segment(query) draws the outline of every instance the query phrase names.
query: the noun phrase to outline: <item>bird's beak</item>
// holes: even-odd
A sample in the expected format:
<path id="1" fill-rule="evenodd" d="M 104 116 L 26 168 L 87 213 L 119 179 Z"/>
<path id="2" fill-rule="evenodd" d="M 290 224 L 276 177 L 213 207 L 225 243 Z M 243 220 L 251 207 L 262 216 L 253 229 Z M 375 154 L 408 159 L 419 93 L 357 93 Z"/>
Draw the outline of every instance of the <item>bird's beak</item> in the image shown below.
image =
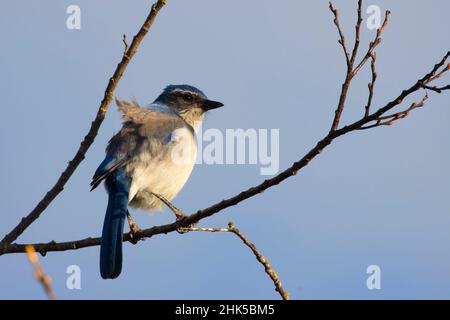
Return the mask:
<path id="1" fill-rule="evenodd" d="M 222 107 L 224 104 L 220 102 L 206 99 L 202 103 L 202 108 L 205 112 L 206 111 Z"/>

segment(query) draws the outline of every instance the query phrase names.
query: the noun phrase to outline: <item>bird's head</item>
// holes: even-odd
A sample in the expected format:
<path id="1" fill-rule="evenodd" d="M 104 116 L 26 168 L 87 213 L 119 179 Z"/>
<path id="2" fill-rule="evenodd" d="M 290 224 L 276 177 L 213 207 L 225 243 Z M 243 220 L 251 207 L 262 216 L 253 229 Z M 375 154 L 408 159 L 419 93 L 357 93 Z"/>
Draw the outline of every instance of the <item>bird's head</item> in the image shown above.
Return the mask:
<path id="1" fill-rule="evenodd" d="M 207 111 L 224 106 L 221 102 L 209 100 L 202 91 L 192 86 L 186 85 L 168 85 L 161 94 L 154 102 L 163 104 L 181 116 L 186 122 L 195 127 L 203 118 L 204 115 Z"/>

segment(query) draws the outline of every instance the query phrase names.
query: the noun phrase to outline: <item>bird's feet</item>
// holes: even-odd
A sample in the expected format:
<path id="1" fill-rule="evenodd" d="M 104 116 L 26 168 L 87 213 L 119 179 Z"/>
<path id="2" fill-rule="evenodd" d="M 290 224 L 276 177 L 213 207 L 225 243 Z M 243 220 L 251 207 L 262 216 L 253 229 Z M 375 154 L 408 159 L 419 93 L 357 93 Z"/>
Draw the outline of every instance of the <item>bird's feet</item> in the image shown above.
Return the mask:
<path id="1" fill-rule="evenodd" d="M 141 238 L 140 239 L 140 234 L 142 231 L 143 230 L 139 228 L 136 222 L 132 219 L 131 215 L 127 209 L 127 219 L 130 229 L 130 242 L 134 244 L 136 244 Z"/>
<path id="2" fill-rule="evenodd" d="M 181 234 L 183 234 L 187 233 L 191 231 L 191 228 L 194 228 L 198 223 L 197 221 L 196 223 L 192 223 L 190 224 L 186 227 L 179 227 L 176 231 Z M 177 215 L 177 221 L 181 221 L 189 217 L 189 215 L 183 214 L 183 215 L 179 217 Z"/>
<path id="3" fill-rule="evenodd" d="M 176 207 L 168 200 L 164 197 L 158 194 L 154 193 L 152 194 L 159 199 L 161 201 L 174 213 L 176 217 L 176 221 L 179 221 L 183 219 L 188 216 L 184 213 L 184 212 Z"/>
<path id="4" fill-rule="evenodd" d="M 156 197 L 161 201 L 174 213 L 176 217 L 176 221 L 179 222 L 187 218 L 189 215 L 186 214 L 181 210 L 176 207 L 168 200 L 159 194 L 154 193 L 152 194 Z M 195 223 L 193 224 L 192 224 L 187 227 L 181 227 L 177 229 L 177 232 L 182 234 L 185 233 L 189 232 L 189 229 L 195 226 L 197 224 Z"/>

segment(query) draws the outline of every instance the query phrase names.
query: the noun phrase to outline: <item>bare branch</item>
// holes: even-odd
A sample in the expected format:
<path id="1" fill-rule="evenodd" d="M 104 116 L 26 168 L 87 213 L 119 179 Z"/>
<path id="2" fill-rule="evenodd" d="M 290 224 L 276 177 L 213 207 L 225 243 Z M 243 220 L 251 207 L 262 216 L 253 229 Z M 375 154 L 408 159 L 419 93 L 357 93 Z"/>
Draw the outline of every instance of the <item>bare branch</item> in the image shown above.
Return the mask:
<path id="1" fill-rule="evenodd" d="M 441 91 L 450 90 L 450 85 L 442 86 L 444 87 L 430 86 L 425 85 L 421 84 L 422 88 L 434 91 L 438 93 L 442 93 L 443 92 Z"/>
<path id="2" fill-rule="evenodd" d="M 389 9 L 385 12 L 385 16 L 384 21 L 381 27 L 377 30 L 375 38 L 369 45 L 369 47 L 367 52 L 361 61 L 353 71 L 351 76 L 355 76 L 359 71 L 366 63 L 371 56 L 375 49 L 381 42 L 381 36 L 388 24 L 388 18 L 390 14 L 390 13 Z"/>
<path id="3" fill-rule="evenodd" d="M 127 210 L 126 215 L 130 230 L 129 235 L 130 233 L 130 238 L 129 242 L 135 244 L 142 239 L 136 238 L 136 236 L 137 234 L 143 230 L 139 228 L 137 224 L 133 219 L 130 213 L 127 208 Z"/>
<path id="4" fill-rule="evenodd" d="M 158 0 L 151 8 L 150 12 L 142 26 L 134 38 L 130 46 L 123 55 L 121 61 L 118 65 L 112 77 L 110 78 L 102 100 L 96 116 L 88 132 L 75 155 L 54 185 L 30 213 L 20 221 L 18 225 L 1 240 L 0 246 L 9 244 L 16 240 L 41 214 L 48 206 L 63 190 L 65 185 L 79 165 L 84 159 L 86 153 L 92 144 L 105 117 L 105 115 L 111 102 L 118 83 L 132 58 L 136 52 L 141 42 L 150 29 L 158 13 L 166 3 L 167 0 Z"/>
<path id="5" fill-rule="evenodd" d="M 445 67 L 447 68 L 445 68 L 435 75 L 429 79 L 428 79 L 426 83 L 423 84 L 425 84 L 429 83 L 437 79 L 442 77 L 444 73 L 450 70 L 450 63 Z"/>
<path id="6" fill-rule="evenodd" d="M 442 77 L 444 74 L 445 73 L 450 70 L 450 63 L 438 73 L 429 79 L 425 82 L 421 82 L 420 84 L 422 88 L 434 91 L 438 93 L 442 93 L 442 91 L 448 90 L 450 89 L 450 85 L 442 86 L 443 87 L 432 86 L 428 86 L 427 84 L 437 79 Z"/>
<path id="7" fill-rule="evenodd" d="M 344 36 L 340 27 L 338 17 L 338 10 L 334 8 L 330 1 L 330 6 L 329 6 L 335 17 L 334 22 L 338 28 L 341 39 L 340 42 L 346 52 L 347 62 L 347 71 L 345 79 L 343 83 L 339 100 L 330 130 L 330 132 L 335 131 L 338 129 L 341 116 L 344 109 L 348 91 L 352 80 L 359 71 L 365 64 L 369 58 L 373 56 L 374 49 L 381 41 L 381 36 L 388 23 L 388 17 L 391 12 L 386 11 L 385 19 L 381 27 L 377 31 L 376 36 L 374 41 L 370 43 L 366 54 L 355 69 L 354 66 L 360 42 L 360 29 L 362 21 L 361 8 L 362 4 L 362 0 L 358 0 L 357 18 L 358 17 L 355 27 L 355 43 L 351 58 L 349 58 L 349 54 L 344 41 L 343 43 Z"/>
<path id="8" fill-rule="evenodd" d="M 334 7 L 331 1 L 329 3 L 329 8 L 332 12 L 334 16 L 334 23 L 336 26 L 339 34 L 340 40 L 339 38 L 338 43 L 342 46 L 346 60 L 348 70 L 351 70 L 350 57 L 350 55 L 345 42 L 345 38 L 339 21 L 339 13 L 338 9 L 334 8 Z"/>
<path id="9" fill-rule="evenodd" d="M 233 233 L 239 237 L 243 242 L 246 246 L 250 248 L 258 261 L 263 265 L 267 274 L 273 282 L 276 290 L 284 300 L 289 300 L 289 293 L 284 290 L 282 286 L 281 282 L 277 274 L 270 265 L 269 261 L 265 258 L 251 241 L 237 228 L 233 222 L 228 222 L 228 228 L 196 228 L 192 227 L 188 228 L 181 228 L 183 232 L 196 232 L 200 231 L 207 232 L 229 232 Z"/>
<path id="10" fill-rule="evenodd" d="M 345 43 L 345 38 L 342 31 L 338 18 L 338 9 L 334 8 L 330 1 L 329 7 L 335 17 L 334 22 L 338 30 L 340 37 L 339 43 L 340 43 L 344 50 L 347 66 L 346 76 L 343 85 L 342 83 L 341 93 L 339 99 L 338 105 L 336 109 L 334 118 L 330 129 L 330 133 L 338 128 L 341 115 L 343 111 L 345 104 L 347 93 L 351 82 L 353 65 L 350 59 L 348 50 Z M 355 48 L 353 51 L 354 54 L 359 44 L 355 40 Z M 358 26 L 355 27 L 359 36 L 359 31 Z M 352 55 L 352 60 L 354 61 L 353 53 Z M 359 12 L 358 14 L 358 20 L 357 25 L 359 20 Z"/>
<path id="11" fill-rule="evenodd" d="M 350 65 L 353 66 L 356 58 L 360 42 L 360 29 L 362 21 L 363 21 L 362 16 L 362 0 L 358 0 L 357 17 L 357 22 L 355 26 L 355 42 L 350 61 Z"/>
<path id="12" fill-rule="evenodd" d="M 49 299 L 54 300 L 56 300 L 56 295 L 54 291 L 52 286 L 52 282 L 51 278 L 47 275 L 45 275 L 38 260 L 34 247 L 30 245 L 26 247 L 26 251 L 28 258 L 34 269 L 34 276 L 37 281 L 40 282 L 43 288 Z"/>
<path id="13" fill-rule="evenodd" d="M 375 124 L 370 125 L 361 127 L 357 130 L 365 130 L 381 126 L 389 126 L 394 124 L 396 120 L 402 119 L 408 116 L 411 111 L 415 109 L 420 108 L 424 106 L 427 99 L 428 99 L 428 95 L 426 95 L 417 103 L 412 103 L 410 107 L 402 111 L 392 114 L 378 117 Z"/>
<path id="14" fill-rule="evenodd" d="M 365 115 L 363 116 L 367 117 L 370 113 L 370 108 L 372 103 L 374 92 L 374 88 L 377 77 L 376 68 L 376 54 L 374 51 L 371 55 L 371 72 L 372 76 L 371 81 L 368 85 L 369 93 L 368 100 L 367 104 L 365 108 Z"/>
<path id="15" fill-rule="evenodd" d="M 123 41 L 124 47 L 124 55 L 126 55 L 129 45 L 128 47 L 127 39 L 125 34 L 123 34 L 122 43 Z"/>

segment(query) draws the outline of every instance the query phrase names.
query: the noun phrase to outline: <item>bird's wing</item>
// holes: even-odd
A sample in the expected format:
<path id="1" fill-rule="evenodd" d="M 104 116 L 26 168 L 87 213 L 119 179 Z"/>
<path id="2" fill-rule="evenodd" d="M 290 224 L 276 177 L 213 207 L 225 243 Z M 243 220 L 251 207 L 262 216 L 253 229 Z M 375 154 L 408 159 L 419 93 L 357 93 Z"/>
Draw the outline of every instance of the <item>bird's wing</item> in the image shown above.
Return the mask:
<path id="1" fill-rule="evenodd" d="M 150 152 L 152 155 L 156 152 L 160 151 L 158 147 L 168 144 L 171 140 L 172 134 L 175 130 L 189 126 L 181 117 L 169 111 L 166 112 L 161 109 L 142 108 L 135 102 L 129 102 L 116 100 L 119 110 L 123 113 L 122 117 L 125 121 L 122 128 L 110 141 L 107 150 L 107 154 L 118 154 L 120 159 L 125 156 L 132 157 L 137 153 L 144 151 Z"/>
<path id="2" fill-rule="evenodd" d="M 141 107 L 135 102 L 128 102 L 115 99 L 118 106 L 118 108 L 122 113 L 122 117 L 125 121 L 122 128 L 109 142 L 107 149 L 107 155 L 96 171 L 91 184 L 92 190 L 96 187 L 113 172 L 119 168 L 124 166 L 136 156 L 144 152 L 150 156 L 150 158 L 161 152 L 161 148 L 173 142 L 173 133 L 178 132 L 177 129 L 184 128 L 188 125 L 176 114 L 161 112 Z"/>
<path id="3" fill-rule="evenodd" d="M 90 191 L 94 190 L 98 185 L 112 173 L 119 168 L 125 165 L 129 160 L 127 157 L 125 157 L 118 159 L 112 155 L 107 155 L 103 161 L 99 166 L 93 176 L 91 183 L 90 182 L 91 189 Z"/>

